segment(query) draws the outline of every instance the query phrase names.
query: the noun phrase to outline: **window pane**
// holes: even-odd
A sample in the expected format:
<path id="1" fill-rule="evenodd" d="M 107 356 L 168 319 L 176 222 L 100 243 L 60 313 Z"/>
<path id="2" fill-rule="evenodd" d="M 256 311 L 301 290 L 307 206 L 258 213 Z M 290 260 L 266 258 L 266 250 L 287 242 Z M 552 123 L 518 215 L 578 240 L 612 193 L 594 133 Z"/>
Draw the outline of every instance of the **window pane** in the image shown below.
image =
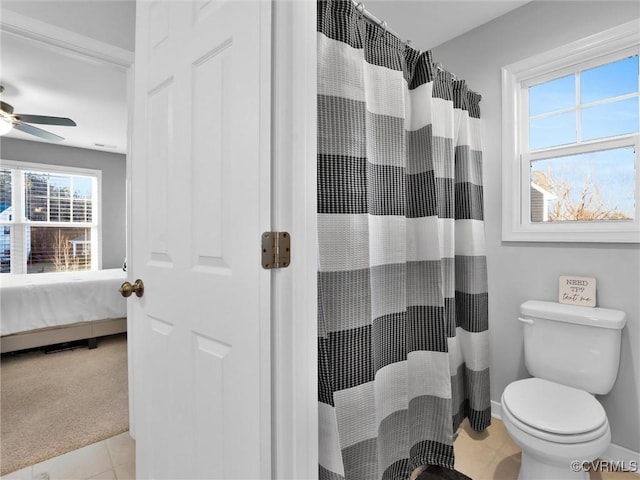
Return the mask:
<path id="1" fill-rule="evenodd" d="M 53 175 L 48 175 L 48 180 L 51 198 L 70 198 L 71 182 L 71 178 L 67 176 Z"/>
<path id="2" fill-rule="evenodd" d="M 11 171 L 7 169 L 0 169 L 0 222 L 8 222 L 13 221 Z M 11 238 L 12 228 L 8 225 L 0 225 L 0 273 L 10 273 L 11 261 Z"/>
<path id="3" fill-rule="evenodd" d="M 12 196 L 11 171 L 9 170 L 0 169 L 0 221 L 12 221 Z"/>
<path id="4" fill-rule="evenodd" d="M 27 273 L 39 273 L 59 271 L 90 270 L 91 266 L 91 228 L 44 227 L 26 226 L 29 249 L 28 252 Z"/>
<path id="5" fill-rule="evenodd" d="M 638 117 L 638 97 L 625 100 L 608 103 L 592 107 L 586 108 L 582 110 L 582 140 L 590 140 L 626 134 L 637 132 L 639 124 Z"/>
<path id="6" fill-rule="evenodd" d="M 71 215 L 70 217 L 71 207 L 71 199 L 62 197 L 53 197 L 49 199 L 50 216 L 49 220 L 53 222 L 67 222 L 71 221 Z"/>
<path id="7" fill-rule="evenodd" d="M 83 223 L 91 222 L 92 214 L 92 204 L 91 200 L 83 199 L 73 199 L 73 221 L 76 222 L 85 222 Z"/>
<path id="8" fill-rule="evenodd" d="M 638 56 L 634 56 L 594 68 L 585 71 L 581 73 L 581 103 L 583 104 L 636 92 L 638 91 Z"/>
<path id="9" fill-rule="evenodd" d="M 12 227 L 5 225 L 0 227 L 0 273 L 10 273 L 11 261 L 11 241 Z"/>
<path id="10" fill-rule="evenodd" d="M 567 112 L 537 119 L 530 120 L 529 131 L 529 148 L 532 150 L 549 147 L 563 145 L 576 142 L 576 112 Z"/>
<path id="11" fill-rule="evenodd" d="M 48 214 L 48 176 L 44 174 L 40 174 L 28 172 L 24 175 L 25 189 L 25 218 L 32 221 L 46 221 Z"/>
<path id="12" fill-rule="evenodd" d="M 545 222 L 626 220 L 633 219 L 636 199 L 635 170 L 635 149 L 630 147 L 540 160 L 531 163 L 531 213 L 530 217 L 532 222 Z"/>
<path id="13" fill-rule="evenodd" d="M 93 190 L 93 179 L 90 177 L 83 177 L 73 176 L 74 196 L 76 198 L 91 198 Z"/>
<path id="14" fill-rule="evenodd" d="M 529 87 L 529 116 L 533 116 L 573 107 L 576 105 L 575 83 L 575 76 L 574 74 L 537 85 Z"/>
<path id="15" fill-rule="evenodd" d="M 73 176 L 73 222 L 92 222 L 92 208 L 93 186 L 93 179 L 90 177 L 83 177 Z"/>
<path id="16" fill-rule="evenodd" d="M 55 175 L 49 175 L 50 207 L 52 211 L 57 213 L 57 219 L 50 218 L 51 221 L 70 222 L 71 220 L 71 179 L 69 176 Z"/>

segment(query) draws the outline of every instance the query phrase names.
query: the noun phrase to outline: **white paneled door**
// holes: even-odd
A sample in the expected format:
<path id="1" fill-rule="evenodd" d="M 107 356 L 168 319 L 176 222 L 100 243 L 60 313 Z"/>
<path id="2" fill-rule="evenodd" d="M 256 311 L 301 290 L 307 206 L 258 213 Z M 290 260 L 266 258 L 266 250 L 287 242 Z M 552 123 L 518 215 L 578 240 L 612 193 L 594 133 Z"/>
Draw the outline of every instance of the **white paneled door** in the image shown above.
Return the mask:
<path id="1" fill-rule="evenodd" d="M 260 268 L 260 235 L 270 225 L 270 66 L 271 6 L 269 1 L 149 1 L 137 1 L 134 122 L 131 163 L 130 280 L 143 279 L 144 296 L 129 299 L 132 386 L 137 478 L 206 479 L 270 478 L 270 274 Z"/>

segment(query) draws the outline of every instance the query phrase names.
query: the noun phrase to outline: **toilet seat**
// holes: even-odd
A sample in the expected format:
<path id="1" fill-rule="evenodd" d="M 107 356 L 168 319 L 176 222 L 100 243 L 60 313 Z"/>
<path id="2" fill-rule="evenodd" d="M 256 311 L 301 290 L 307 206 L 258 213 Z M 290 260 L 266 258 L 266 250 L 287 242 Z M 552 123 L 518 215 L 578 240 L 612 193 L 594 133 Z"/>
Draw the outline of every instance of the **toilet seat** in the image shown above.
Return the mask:
<path id="1" fill-rule="evenodd" d="M 511 421 L 520 429 L 538 438 L 559 443 L 578 443 L 585 442 L 598 438 L 606 433 L 608 429 L 608 421 L 603 407 L 593 396 L 586 392 L 574 388 L 537 378 L 531 378 L 514 382 L 506 387 L 502 397 L 502 408 L 508 412 Z"/>

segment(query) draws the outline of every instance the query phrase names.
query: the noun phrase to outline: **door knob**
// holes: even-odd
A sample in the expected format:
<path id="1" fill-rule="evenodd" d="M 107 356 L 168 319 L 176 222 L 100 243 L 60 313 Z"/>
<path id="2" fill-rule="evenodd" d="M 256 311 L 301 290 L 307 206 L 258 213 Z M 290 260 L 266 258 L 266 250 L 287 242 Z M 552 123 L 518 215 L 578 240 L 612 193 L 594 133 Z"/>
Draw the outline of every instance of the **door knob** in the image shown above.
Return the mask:
<path id="1" fill-rule="evenodd" d="M 142 297 L 144 292 L 144 284 L 141 279 L 137 279 L 132 286 L 131 282 L 125 281 L 120 287 L 119 291 L 123 297 L 128 297 L 135 293 L 137 297 Z"/>

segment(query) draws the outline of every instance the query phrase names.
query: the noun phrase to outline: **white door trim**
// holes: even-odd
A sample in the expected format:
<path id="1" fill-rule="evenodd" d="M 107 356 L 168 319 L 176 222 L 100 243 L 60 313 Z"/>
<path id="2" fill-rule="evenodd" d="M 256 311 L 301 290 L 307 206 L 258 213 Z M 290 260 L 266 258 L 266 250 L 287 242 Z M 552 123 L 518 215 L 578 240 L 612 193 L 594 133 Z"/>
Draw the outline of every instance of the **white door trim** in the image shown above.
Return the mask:
<path id="1" fill-rule="evenodd" d="M 272 229 L 290 231 L 292 242 L 290 267 L 272 272 L 273 311 L 272 318 L 272 425 L 272 478 L 285 479 L 312 479 L 318 477 L 317 350 L 317 307 L 316 194 L 317 188 L 316 165 L 316 122 L 316 2 L 312 0 L 300 2 L 275 0 L 273 16 L 273 56 L 272 133 L 273 137 L 272 208 Z"/>
<path id="2" fill-rule="evenodd" d="M 134 53 L 125 49 L 67 30 L 3 8 L 0 24 L 3 31 L 14 34 L 52 46 L 58 47 L 68 51 L 87 56 L 102 62 L 126 68 L 130 67 L 134 61 Z"/>

